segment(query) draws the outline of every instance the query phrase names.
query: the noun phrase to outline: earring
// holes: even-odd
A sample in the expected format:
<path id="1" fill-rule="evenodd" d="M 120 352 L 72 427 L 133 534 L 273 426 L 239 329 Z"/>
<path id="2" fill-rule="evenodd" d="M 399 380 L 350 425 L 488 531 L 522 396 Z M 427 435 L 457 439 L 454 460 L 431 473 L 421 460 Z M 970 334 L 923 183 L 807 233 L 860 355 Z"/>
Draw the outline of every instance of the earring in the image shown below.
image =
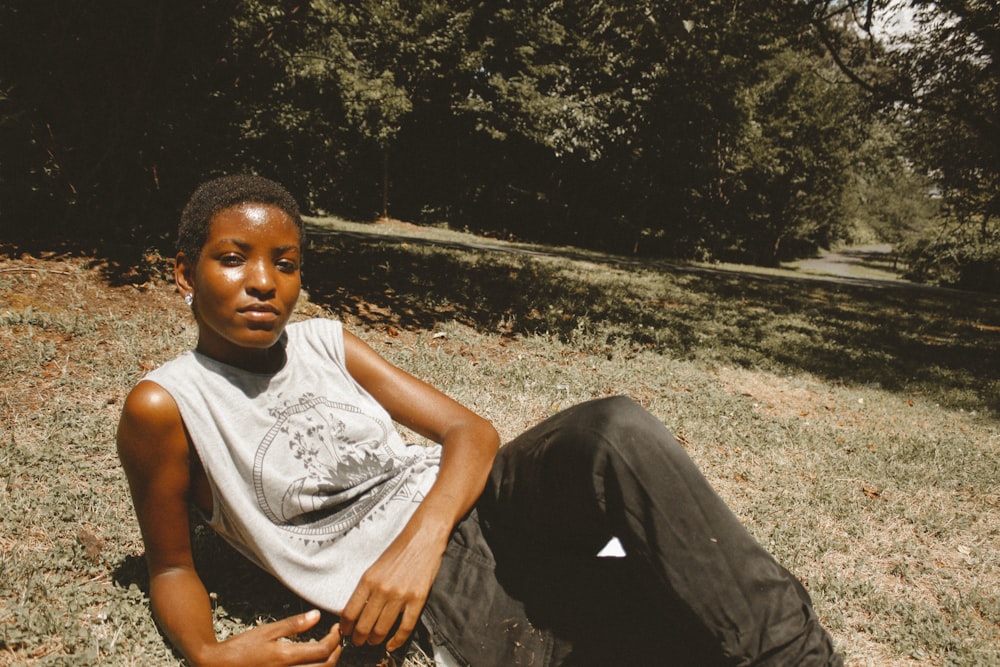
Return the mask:
<path id="1" fill-rule="evenodd" d="M 184 301 L 186 305 L 190 307 L 193 303 L 194 301 L 194 297 L 193 293 L 188 293 L 184 295 Z"/>

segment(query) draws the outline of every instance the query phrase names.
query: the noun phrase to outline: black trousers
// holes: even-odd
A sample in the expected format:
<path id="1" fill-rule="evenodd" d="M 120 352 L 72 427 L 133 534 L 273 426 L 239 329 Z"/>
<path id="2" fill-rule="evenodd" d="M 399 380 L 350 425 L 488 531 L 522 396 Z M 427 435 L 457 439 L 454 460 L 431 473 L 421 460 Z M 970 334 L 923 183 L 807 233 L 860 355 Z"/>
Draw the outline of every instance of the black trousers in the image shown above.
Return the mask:
<path id="1" fill-rule="evenodd" d="M 658 420 L 628 398 L 619 397 L 585 402 L 551 417 L 501 448 L 475 511 L 456 527 L 422 617 L 431 638 L 473 667 L 636 664 L 703 667 L 715 665 L 842 665 L 827 632 L 820 626 L 804 587 L 760 546 L 718 496 L 677 441 Z M 614 536 L 627 554 L 622 558 L 596 558 L 596 554 Z"/>

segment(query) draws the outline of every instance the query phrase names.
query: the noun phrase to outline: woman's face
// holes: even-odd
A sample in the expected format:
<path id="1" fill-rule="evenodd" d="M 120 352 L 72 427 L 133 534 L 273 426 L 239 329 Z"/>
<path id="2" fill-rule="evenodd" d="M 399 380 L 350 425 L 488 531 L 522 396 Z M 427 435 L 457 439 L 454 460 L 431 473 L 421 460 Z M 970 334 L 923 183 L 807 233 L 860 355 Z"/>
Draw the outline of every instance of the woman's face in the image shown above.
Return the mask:
<path id="1" fill-rule="evenodd" d="M 221 210 L 212 217 L 206 240 L 196 264 L 192 266 L 184 255 L 178 256 L 177 281 L 182 292 L 194 295 L 193 309 L 199 326 L 198 350 L 208 356 L 228 364 L 256 371 L 273 370 L 267 352 L 277 341 L 294 309 L 300 290 L 301 238 L 294 222 L 283 210 L 271 205 L 250 202 Z"/>

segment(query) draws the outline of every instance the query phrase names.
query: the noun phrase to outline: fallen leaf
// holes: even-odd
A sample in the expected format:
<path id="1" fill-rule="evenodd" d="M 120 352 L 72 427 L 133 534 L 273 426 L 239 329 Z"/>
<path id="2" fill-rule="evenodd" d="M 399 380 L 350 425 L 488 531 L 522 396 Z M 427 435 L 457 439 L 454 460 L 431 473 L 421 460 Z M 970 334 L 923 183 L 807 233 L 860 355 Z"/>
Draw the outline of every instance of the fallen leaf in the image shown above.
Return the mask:
<path id="1" fill-rule="evenodd" d="M 105 545 L 105 540 L 85 526 L 78 531 L 78 539 L 80 543 L 84 548 L 84 554 L 87 559 L 95 562 L 99 560 L 100 555 L 104 549 Z"/>

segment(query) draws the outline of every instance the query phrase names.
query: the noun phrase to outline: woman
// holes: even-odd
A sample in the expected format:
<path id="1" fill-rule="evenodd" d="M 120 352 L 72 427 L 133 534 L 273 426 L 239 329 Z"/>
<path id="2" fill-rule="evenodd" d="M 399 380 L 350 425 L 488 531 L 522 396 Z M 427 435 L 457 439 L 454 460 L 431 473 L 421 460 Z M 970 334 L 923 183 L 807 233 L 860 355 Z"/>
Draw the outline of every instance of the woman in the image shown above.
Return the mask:
<path id="1" fill-rule="evenodd" d="M 714 492 L 667 430 L 633 402 L 620 398 L 584 403 L 541 423 L 499 450 L 498 434 L 489 423 L 428 385 L 390 364 L 336 321 L 320 319 L 287 324 L 299 294 L 304 228 L 295 200 L 280 186 L 261 177 L 235 176 L 211 180 L 198 188 L 182 213 L 175 279 L 199 326 L 196 348 L 151 373 L 132 390 L 123 409 L 117 440 L 146 547 L 152 611 L 173 645 L 194 665 L 336 664 L 345 642 L 400 648 L 419 627 L 441 664 L 503 665 L 610 664 L 625 659 L 644 664 L 840 664 L 800 584 L 758 545 Z M 193 565 L 188 520 L 189 503 L 205 513 L 212 527 L 244 554 L 312 604 L 340 615 L 340 620 L 320 642 L 282 642 L 318 623 L 318 610 L 263 625 L 219 643 L 214 636 L 209 598 Z M 393 420 L 439 444 L 431 447 L 405 445 L 392 426 Z M 620 558 L 602 558 L 609 546 Z"/>

